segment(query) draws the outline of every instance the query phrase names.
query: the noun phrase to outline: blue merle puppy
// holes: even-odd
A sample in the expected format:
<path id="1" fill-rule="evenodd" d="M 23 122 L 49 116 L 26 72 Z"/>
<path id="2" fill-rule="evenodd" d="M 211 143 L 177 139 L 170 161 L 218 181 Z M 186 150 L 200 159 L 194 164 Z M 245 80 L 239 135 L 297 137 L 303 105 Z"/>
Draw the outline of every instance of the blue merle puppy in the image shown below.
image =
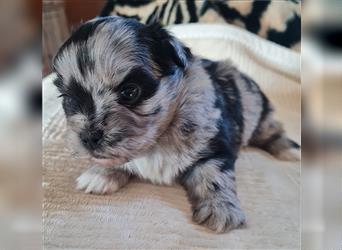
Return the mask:
<path id="1" fill-rule="evenodd" d="M 280 123 L 272 118 L 273 108 L 258 86 L 251 78 L 240 72 L 228 61 L 210 61 L 193 55 L 190 50 L 157 23 L 147 25 L 120 17 L 95 18 L 80 26 L 62 46 L 53 61 L 53 68 L 57 75 L 54 82 L 61 94 L 68 130 L 68 142 L 75 154 L 89 157 L 94 165 L 77 179 L 77 188 L 88 193 L 102 194 L 114 192 L 128 183 L 131 176 L 137 176 L 155 183 L 164 184 L 180 183 L 186 190 L 193 212 L 193 220 L 217 232 L 224 232 L 245 224 L 245 216 L 237 196 L 234 165 L 241 147 L 250 145 L 262 148 L 279 159 L 292 160 L 299 160 L 299 148 L 297 144 L 288 139 Z"/>

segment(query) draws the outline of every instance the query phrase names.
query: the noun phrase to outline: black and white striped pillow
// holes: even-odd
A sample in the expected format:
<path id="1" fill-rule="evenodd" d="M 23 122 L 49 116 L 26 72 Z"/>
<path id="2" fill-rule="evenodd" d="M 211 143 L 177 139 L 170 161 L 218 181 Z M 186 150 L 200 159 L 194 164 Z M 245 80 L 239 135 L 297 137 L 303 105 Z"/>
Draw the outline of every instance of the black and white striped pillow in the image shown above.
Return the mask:
<path id="1" fill-rule="evenodd" d="M 201 22 L 202 23 L 230 23 L 241 27 L 260 36 L 286 47 L 300 51 L 301 25 L 300 0 L 282 0 L 278 1 L 264 0 L 231 1 L 217 0 L 108 0 L 99 16 L 117 15 L 136 19 L 143 23 L 147 23 L 154 17 L 158 17 L 161 23 L 164 25 Z"/>

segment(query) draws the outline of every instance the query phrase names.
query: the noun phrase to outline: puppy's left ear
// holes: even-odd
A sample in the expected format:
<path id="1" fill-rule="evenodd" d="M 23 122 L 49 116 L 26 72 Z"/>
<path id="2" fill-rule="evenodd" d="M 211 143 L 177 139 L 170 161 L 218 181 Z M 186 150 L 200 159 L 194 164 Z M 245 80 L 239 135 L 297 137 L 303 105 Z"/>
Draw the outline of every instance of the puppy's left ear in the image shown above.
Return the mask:
<path id="1" fill-rule="evenodd" d="M 153 60 L 157 63 L 163 75 L 172 74 L 177 66 L 182 69 L 185 69 L 192 57 L 190 49 L 182 44 L 179 40 L 168 33 L 162 26 L 159 22 L 154 22 L 145 26 L 140 31 L 140 36 L 149 49 Z"/>

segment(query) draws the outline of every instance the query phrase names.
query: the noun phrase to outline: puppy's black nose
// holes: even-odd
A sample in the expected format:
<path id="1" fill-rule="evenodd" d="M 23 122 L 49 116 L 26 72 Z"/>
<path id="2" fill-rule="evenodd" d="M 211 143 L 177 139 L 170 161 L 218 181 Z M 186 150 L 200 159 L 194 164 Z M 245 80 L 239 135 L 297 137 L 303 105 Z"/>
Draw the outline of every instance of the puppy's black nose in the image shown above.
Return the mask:
<path id="1" fill-rule="evenodd" d="M 80 138 L 82 142 L 83 145 L 88 149 L 93 150 L 97 148 L 100 143 L 102 138 L 103 138 L 103 131 L 101 130 L 94 130 L 96 131 L 88 132 L 90 131 L 85 131 L 80 134 Z"/>

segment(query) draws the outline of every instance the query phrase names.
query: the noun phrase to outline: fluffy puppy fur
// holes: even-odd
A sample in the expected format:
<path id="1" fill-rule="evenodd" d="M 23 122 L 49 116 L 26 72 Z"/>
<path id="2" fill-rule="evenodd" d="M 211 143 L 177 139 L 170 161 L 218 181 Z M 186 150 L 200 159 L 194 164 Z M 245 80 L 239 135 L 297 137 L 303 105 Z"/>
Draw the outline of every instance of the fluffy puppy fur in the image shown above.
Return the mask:
<path id="1" fill-rule="evenodd" d="M 192 207 L 194 221 L 219 233 L 245 224 L 245 216 L 242 210 L 237 196 L 234 169 L 234 164 L 241 146 L 251 145 L 261 148 L 281 159 L 292 160 L 298 159 L 298 145 L 287 138 L 281 125 L 272 118 L 273 109 L 267 98 L 253 80 L 239 71 L 228 61 L 210 61 L 196 56 L 178 40 L 172 36 L 158 24 L 144 25 L 137 22 L 119 17 L 95 18 L 80 26 L 65 43 L 58 52 L 53 62 L 53 67 L 57 75 L 55 83 L 61 94 L 68 127 L 68 140 L 74 153 L 88 156 L 94 161 L 94 165 L 77 179 L 77 187 L 85 192 L 100 194 L 114 192 L 127 183 L 132 175 L 147 179 L 154 183 L 169 184 L 178 181 L 185 188 Z"/>

